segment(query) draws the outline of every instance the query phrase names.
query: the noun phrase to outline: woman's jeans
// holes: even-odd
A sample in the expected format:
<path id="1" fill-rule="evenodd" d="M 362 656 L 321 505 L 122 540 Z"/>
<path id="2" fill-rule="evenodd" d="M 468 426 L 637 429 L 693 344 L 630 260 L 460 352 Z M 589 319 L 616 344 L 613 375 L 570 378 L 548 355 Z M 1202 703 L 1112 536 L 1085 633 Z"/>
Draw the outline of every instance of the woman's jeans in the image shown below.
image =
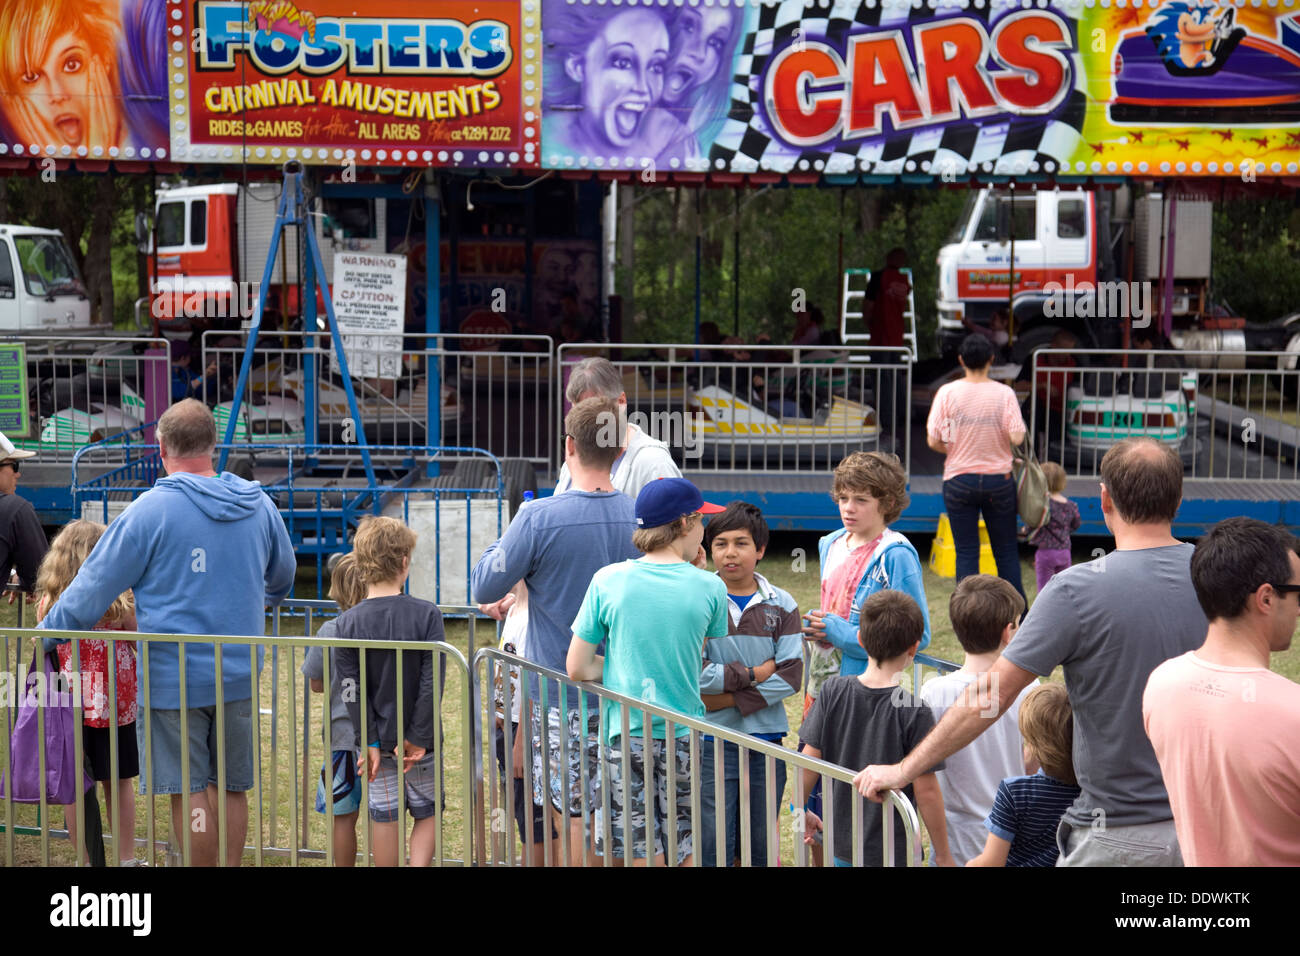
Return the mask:
<path id="1" fill-rule="evenodd" d="M 943 498 L 954 538 L 956 573 L 956 580 L 979 573 L 979 520 L 982 513 L 999 576 L 1013 585 L 1023 598 L 1024 594 L 1016 533 L 1017 513 L 1017 498 L 1013 477 L 999 475 L 961 474 L 943 482 Z"/>

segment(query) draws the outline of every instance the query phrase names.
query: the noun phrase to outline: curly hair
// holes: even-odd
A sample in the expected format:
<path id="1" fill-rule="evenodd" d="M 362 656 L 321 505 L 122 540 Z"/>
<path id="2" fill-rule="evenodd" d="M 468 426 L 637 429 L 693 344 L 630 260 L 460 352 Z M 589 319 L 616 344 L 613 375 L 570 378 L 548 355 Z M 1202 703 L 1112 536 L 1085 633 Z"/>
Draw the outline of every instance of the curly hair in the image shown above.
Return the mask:
<path id="1" fill-rule="evenodd" d="M 105 525 L 92 521 L 79 519 L 71 522 L 62 529 L 52 542 L 39 567 L 36 586 L 42 594 L 46 613 L 75 577 L 106 529 Z M 134 612 L 133 594 L 128 590 L 117 597 L 104 614 L 104 620 L 110 624 L 120 624 Z"/>
<path id="2" fill-rule="evenodd" d="M 911 501 L 906 491 L 907 478 L 897 457 L 880 452 L 854 452 L 841 461 L 834 471 L 831 498 L 836 501 L 843 492 L 865 493 L 878 500 L 881 515 L 886 525 L 895 521 L 908 506 Z"/>

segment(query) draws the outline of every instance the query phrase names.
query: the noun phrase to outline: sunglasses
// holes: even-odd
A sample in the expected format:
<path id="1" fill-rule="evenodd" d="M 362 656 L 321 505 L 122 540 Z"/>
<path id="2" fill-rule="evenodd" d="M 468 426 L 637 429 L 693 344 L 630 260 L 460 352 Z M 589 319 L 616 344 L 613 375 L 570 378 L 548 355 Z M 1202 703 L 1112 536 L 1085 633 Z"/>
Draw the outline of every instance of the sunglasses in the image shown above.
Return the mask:
<path id="1" fill-rule="evenodd" d="M 20 463 L 17 461 L 7 461 L 3 462 L 0 462 L 0 467 L 9 466 L 16 473 L 20 472 Z"/>
<path id="2" fill-rule="evenodd" d="M 1300 584 L 1272 584 L 1273 589 L 1283 596 L 1293 593 L 1300 594 Z"/>

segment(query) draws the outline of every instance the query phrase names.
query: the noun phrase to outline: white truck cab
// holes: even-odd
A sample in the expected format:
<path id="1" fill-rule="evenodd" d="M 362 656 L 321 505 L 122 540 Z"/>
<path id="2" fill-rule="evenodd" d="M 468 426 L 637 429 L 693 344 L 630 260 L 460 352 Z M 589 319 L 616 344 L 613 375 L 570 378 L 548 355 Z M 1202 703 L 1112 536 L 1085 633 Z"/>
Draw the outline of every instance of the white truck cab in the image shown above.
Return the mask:
<path id="1" fill-rule="evenodd" d="M 955 348 L 965 334 L 963 319 L 984 323 L 992 312 L 1015 300 L 1017 314 L 1023 301 L 1041 299 L 1049 282 L 1068 288 L 1097 281 L 1097 229 L 1094 193 L 1084 189 L 1010 190 L 986 188 L 972 194 L 948 241 L 938 252 L 938 321 L 941 344 L 945 351 Z M 1010 271 L 1014 255 L 1015 283 L 1012 289 Z"/>
<path id="2" fill-rule="evenodd" d="M 71 251 L 62 233 L 57 230 L 17 225 L 0 225 L 0 333 L 54 333 L 72 331 L 85 331 L 91 328 L 89 302 L 84 284 Z"/>

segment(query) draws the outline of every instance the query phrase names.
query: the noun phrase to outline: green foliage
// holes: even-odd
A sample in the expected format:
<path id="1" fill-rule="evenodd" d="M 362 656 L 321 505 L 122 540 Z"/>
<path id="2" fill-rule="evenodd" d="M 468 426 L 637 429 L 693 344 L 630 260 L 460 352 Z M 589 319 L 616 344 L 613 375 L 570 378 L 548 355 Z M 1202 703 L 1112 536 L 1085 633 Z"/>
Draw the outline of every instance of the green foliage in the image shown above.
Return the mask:
<path id="1" fill-rule="evenodd" d="M 97 281 L 111 281 L 113 292 L 113 323 L 118 328 L 134 328 L 133 301 L 144 293 L 137 276 L 134 219 L 135 208 L 148 209 L 149 177 L 135 174 L 114 176 L 110 184 L 102 176 L 60 172 L 52 183 L 37 176 L 11 175 L 0 181 L 0 188 L 4 191 L 0 221 L 59 229 L 68 240 L 93 302 L 97 300 L 95 285 Z M 108 237 L 100 236 L 99 250 L 108 261 L 96 260 L 91 241 L 97 229 L 107 229 Z"/>
<path id="2" fill-rule="evenodd" d="M 1300 257 L 1300 212 L 1292 201 L 1286 199 L 1237 200 L 1215 204 L 1212 260 L 1214 299 L 1229 304 L 1234 314 L 1255 322 L 1266 322 L 1300 310 L 1300 270 L 1295 269 Z"/>
<path id="3" fill-rule="evenodd" d="M 634 264 L 619 269 L 620 291 L 632 293 L 633 309 L 624 328 L 625 339 L 644 341 L 694 341 L 695 250 L 698 227 L 701 223 L 700 320 L 716 322 L 723 335 L 737 334 L 747 342 L 766 332 L 777 343 L 790 341 L 796 290 L 802 290 L 809 304 L 821 307 L 828 329 L 837 329 L 841 275 L 840 246 L 843 242 L 843 268 L 882 268 L 886 251 L 895 246 L 906 247 L 913 272 L 920 344 L 924 353 L 935 346 L 936 255 L 962 208 L 966 191 L 941 189 L 784 188 L 741 192 L 738 334 L 734 299 L 734 240 L 736 196 L 728 190 L 689 190 L 647 185 L 636 190 Z"/>

